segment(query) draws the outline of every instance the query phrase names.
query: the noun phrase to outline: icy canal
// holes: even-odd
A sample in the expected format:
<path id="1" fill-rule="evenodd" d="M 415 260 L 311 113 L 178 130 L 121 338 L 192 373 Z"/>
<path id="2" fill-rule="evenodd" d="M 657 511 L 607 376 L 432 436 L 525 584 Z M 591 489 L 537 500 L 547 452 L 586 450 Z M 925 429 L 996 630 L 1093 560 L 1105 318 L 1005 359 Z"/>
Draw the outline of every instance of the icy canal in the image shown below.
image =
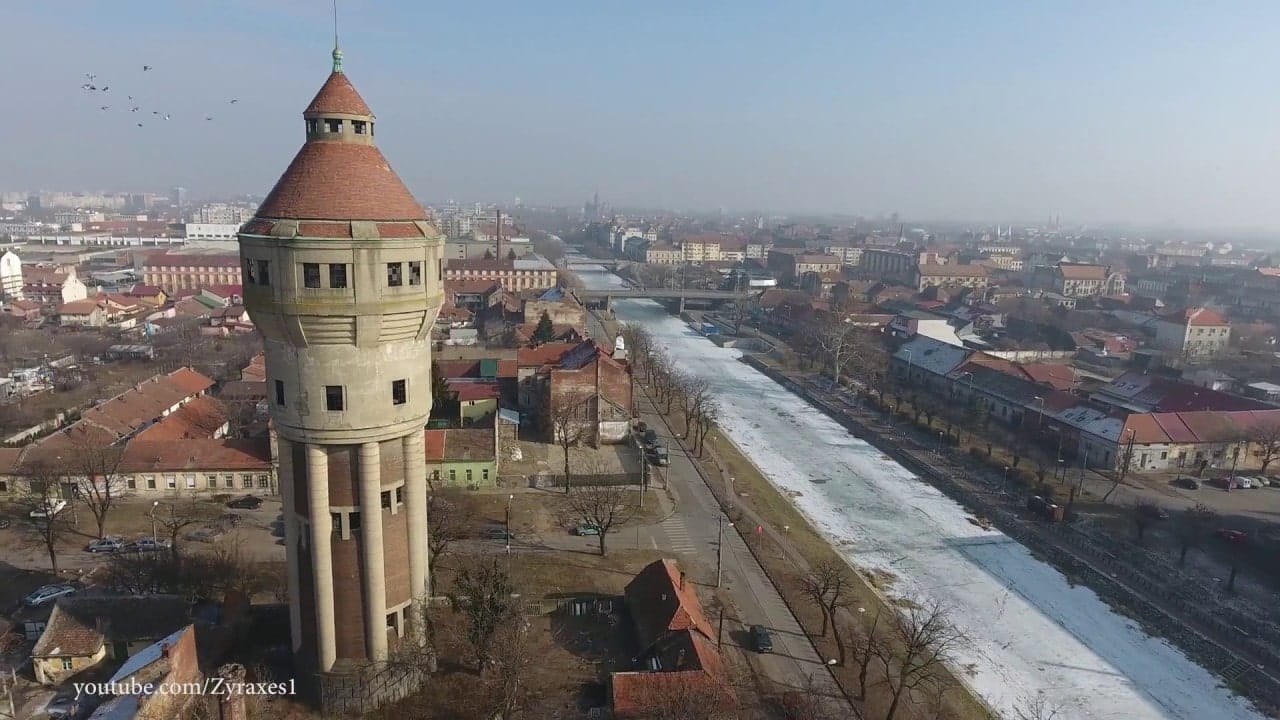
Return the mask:
<path id="1" fill-rule="evenodd" d="M 1258 720 L 1265 717 L 1218 685 L 1216 678 L 1165 642 L 1146 635 L 1138 625 L 1114 612 L 1090 590 L 1070 585 L 1062 574 L 1004 535 L 975 528 L 958 505 L 761 374 L 736 360 L 739 352 L 715 346 L 649 300 L 614 301 L 619 320 L 643 324 L 684 369 L 710 382 L 723 409 L 723 429 L 745 453 L 858 566 L 893 574 L 892 592 L 917 599 L 934 599 L 951 607 L 953 619 L 972 640 L 960 661 L 971 685 L 1009 718 L 1015 709 L 1040 695 L 1062 708 L 1059 717 L 1116 720 Z M 618 277 L 579 264 L 574 268 L 589 288 L 604 289 L 622 285 Z"/>

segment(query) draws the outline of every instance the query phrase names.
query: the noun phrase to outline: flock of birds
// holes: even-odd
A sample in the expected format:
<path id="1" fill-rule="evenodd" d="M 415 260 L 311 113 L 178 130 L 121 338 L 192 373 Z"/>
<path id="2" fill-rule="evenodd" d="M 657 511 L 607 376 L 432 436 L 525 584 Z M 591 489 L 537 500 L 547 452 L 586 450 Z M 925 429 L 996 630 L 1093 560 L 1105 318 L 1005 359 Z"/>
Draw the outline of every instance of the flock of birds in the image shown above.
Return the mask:
<path id="1" fill-rule="evenodd" d="M 91 73 L 85 73 L 85 81 L 80 88 L 90 94 L 101 93 L 105 95 L 110 91 L 110 86 L 106 84 L 98 85 L 98 75 Z M 130 113 L 145 112 L 132 95 L 126 95 Z M 150 110 L 151 114 L 154 118 L 166 121 L 171 119 L 171 114 L 157 110 Z M 112 110 L 112 105 L 102 105 L 98 108 L 104 112 Z M 142 65 L 143 74 L 150 71 L 154 68 L 150 65 Z M 205 121 L 214 121 L 214 116 L 205 116 Z M 135 122 L 138 128 L 144 127 L 144 122 Z M 238 99 L 230 99 L 229 104 L 233 105 L 237 103 Z"/>

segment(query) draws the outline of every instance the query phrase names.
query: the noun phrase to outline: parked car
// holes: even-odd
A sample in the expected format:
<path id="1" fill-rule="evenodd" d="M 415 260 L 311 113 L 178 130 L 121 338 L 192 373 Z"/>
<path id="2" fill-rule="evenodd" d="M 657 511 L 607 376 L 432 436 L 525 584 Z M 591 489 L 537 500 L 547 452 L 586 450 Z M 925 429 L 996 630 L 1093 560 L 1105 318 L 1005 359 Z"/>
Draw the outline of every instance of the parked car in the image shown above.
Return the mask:
<path id="1" fill-rule="evenodd" d="M 45 505 L 31 510 L 29 514 L 29 518 L 43 518 L 57 515 L 67 507 L 67 501 L 62 499 L 55 499 Z"/>
<path id="2" fill-rule="evenodd" d="M 489 529 L 487 533 L 488 539 L 499 540 L 506 540 L 510 539 L 514 540 L 514 534 L 509 532 L 507 529 L 499 527 Z"/>
<path id="3" fill-rule="evenodd" d="M 190 532 L 186 534 L 185 538 L 190 541 L 208 543 L 213 543 L 219 540 L 224 534 L 220 528 L 212 527 L 205 527 Z"/>
<path id="4" fill-rule="evenodd" d="M 144 537 L 130 543 L 126 546 L 126 550 L 133 552 L 154 552 L 171 548 L 172 542 L 168 539 L 162 538 Z"/>
<path id="5" fill-rule="evenodd" d="M 1199 482 L 1194 478 L 1182 476 L 1175 479 L 1172 484 L 1177 487 L 1191 490 L 1195 490 L 1199 489 Z"/>
<path id="6" fill-rule="evenodd" d="M 1225 541 L 1237 544 L 1243 544 L 1247 539 L 1247 535 L 1244 531 L 1228 529 L 1220 529 L 1215 532 L 1215 537 Z"/>
<path id="7" fill-rule="evenodd" d="M 43 716 L 55 720 L 70 719 L 76 717 L 80 710 L 79 704 L 75 695 L 63 695 L 52 698 L 45 706 L 43 712 Z"/>
<path id="8" fill-rule="evenodd" d="M 1208 481 L 1211 486 L 1223 489 L 1228 489 L 1231 485 L 1231 481 L 1226 477 L 1217 477 Z"/>
<path id="9" fill-rule="evenodd" d="M 752 625 L 750 630 L 753 646 L 756 652 L 761 653 L 773 653 L 773 648 L 772 637 L 769 631 L 766 627 L 758 625 Z"/>
<path id="10" fill-rule="evenodd" d="M 1252 477 L 1244 476 L 1236 476 L 1235 481 L 1238 487 L 1244 489 L 1251 489 L 1255 488 L 1255 482 Z"/>
<path id="11" fill-rule="evenodd" d="M 1280 487 L 1280 477 L 1270 477 L 1265 479 L 1267 483 L 1270 487 Z"/>
<path id="12" fill-rule="evenodd" d="M 1157 520 L 1167 520 L 1169 517 L 1169 513 L 1159 506 L 1144 504 L 1137 507 L 1139 513 L 1149 518 Z"/>
<path id="13" fill-rule="evenodd" d="M 121 551 L 125 546 L 123 542 L 116 538 L 109 537 L 92 541 L 84 548 L 91 553 L 115 553 Z"/>
<path id="14" fill-rule="evenodd" d="M 28 595 L 23 600 L 23 604 L 29 607 L 38 607 L 52 602 L 58 598 L 68 595 L 73 594 L 76 590 L 75 586 L 64 584 L 57 584 L 55 585 L 47 585 L 37 589 Z"/>
<path id="15" fill-rule="evenodd" d="M 601 532 L 601 528 L 593 523 L 583 523 L 576 526 L 573 531 L 575 535 L 582 536 L 598 536 Z"/>
<path id="16" fill-rule="evenodd" d="M 253 495 L 248 495 L 243 497 L 232 500 L 227 503 L 227 507 L 234 509 L 242 509 L 255 510 L 260 508 L 263 503 L 262 499 Z"/>

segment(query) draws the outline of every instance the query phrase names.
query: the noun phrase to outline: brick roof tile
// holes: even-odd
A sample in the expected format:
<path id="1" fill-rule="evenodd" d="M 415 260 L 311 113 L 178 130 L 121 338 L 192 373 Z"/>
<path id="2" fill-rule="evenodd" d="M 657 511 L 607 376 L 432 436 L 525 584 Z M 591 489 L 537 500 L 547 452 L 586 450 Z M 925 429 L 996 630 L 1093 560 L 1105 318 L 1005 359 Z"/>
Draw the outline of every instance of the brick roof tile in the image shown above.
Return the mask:
<path id="1" fill-rule="evenodd" d="M 369 116 L 373 117 L 373 112 L 361 97 L 345 73 L 341 72 L 332 72 L 303 113 L 310 114 L 321 114 L 330 113 Z"/>
<path id="2" fill-rule="evenodd" d="M 426 213 L 393 170 L 377 147 L 372 145 L 314 140 L 305 143 L 259 208 L 256 217 L 285 219 L 386 221 L 427 219 Z"/>

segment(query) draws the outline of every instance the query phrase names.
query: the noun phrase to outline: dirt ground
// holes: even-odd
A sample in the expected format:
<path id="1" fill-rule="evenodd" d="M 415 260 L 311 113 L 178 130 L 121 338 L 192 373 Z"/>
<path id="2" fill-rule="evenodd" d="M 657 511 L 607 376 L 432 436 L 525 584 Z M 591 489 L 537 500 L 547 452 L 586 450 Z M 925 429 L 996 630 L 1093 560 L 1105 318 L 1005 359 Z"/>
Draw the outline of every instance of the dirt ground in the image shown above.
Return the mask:
<path id="1" fill-rule="evenodd" d="M 604 444 L 599 449 L 584 445 L 570 448 L 570 467 L 573 472 L 608 473 L 637 473 L 641 470 L 639 452 L 632 444 Z M 563 474 L 563 449 L 558 445 L 547 442 L 521 440 L 516 443 L 521 452 L 522 460 L 511 460 L 504 454 L 501 472 L 504 476 L 514 475 L 527 476 L 542 474 Z"/>

